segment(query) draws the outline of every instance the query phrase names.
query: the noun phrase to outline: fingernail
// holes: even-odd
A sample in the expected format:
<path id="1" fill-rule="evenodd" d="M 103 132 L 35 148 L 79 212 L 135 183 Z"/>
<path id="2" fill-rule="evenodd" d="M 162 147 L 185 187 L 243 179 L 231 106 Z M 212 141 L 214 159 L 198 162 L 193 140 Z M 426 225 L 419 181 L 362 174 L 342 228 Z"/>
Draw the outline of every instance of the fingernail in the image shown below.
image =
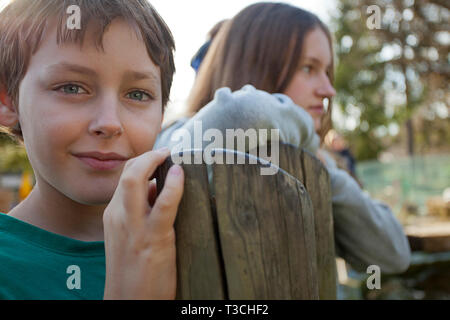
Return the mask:
<path id="1" fill-rule="evenodd" d="M 176 165 L 174 165 L 170 168 L 169 173 L 170 174 L 176 176 L 177 176 L 181 175 L 183 171 L 181 167 L 182 166 Z"/>

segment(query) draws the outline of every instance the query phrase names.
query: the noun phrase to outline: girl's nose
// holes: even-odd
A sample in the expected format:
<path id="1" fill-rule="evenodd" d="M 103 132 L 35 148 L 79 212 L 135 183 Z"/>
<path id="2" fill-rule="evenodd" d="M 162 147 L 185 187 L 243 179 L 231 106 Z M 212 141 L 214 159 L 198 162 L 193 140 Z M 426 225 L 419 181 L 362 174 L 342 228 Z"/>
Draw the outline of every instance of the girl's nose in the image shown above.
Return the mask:
<path id="1" fill-rule="evenodd" d="M 318 90 L 318 94 L 322 97 L 327 98 L 331 98 L 335 96 L 336 94 L 336 92 L 329 79 L 328 76 L 325 76 Z"/>

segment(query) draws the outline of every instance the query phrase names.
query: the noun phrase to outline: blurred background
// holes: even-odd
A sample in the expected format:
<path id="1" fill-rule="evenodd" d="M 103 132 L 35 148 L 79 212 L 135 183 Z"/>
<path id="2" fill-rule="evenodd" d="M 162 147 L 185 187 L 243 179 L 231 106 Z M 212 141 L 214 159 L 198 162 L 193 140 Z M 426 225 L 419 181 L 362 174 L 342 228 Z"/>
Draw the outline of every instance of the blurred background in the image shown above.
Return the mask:
<path id="1" fill-rule="evenodd" d="M 334 35 L 334 47 L 336 59 L 335 84 L 337 95 L 333 102 L 333 118 L 334 130 L 326 137 L 326 145 L 340 160 L 339 164 L 349 170 L 365 190 L 373 197 L 389 204 L 405 228 L 413 251 L 413 262 L 409 270 L 403 274 L 382 278 L 382 290 L 367 290 L 365 284 L 366 275 L 355 273 L 341 261 L 338 266 L 343 298 L 351 299 L 450 299 L 450 92 L 449 87 L 450 65 L 450 0 L 293 0 L 284 2 L 304 8 L 318 15 L 329 27 Z M 232 17 L 243 8 L 257 1 L 247 0 L 189 0 L 152 0 L 151 2 L 165 20 L 173 32 L 177 47 L 175 58 L 177 70 L 167 111 L 167 118 L 175 117 L 183 106 L 195 79 L 195 72 L 190 66 L 191 58 L 206 40 L 207 33 L 218 21 Z M 24 149 L 0 133 L 0 212 L 7 212 L 28 195 L 34 185 L 34 177 Z M 1 10 L 10 0 L 0 0 Z"/>

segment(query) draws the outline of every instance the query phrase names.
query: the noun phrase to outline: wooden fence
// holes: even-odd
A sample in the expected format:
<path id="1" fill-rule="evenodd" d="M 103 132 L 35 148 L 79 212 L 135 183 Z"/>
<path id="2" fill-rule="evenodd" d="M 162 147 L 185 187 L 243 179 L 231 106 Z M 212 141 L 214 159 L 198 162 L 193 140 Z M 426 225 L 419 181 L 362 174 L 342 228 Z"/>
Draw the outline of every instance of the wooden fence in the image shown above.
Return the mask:
<path id="1" fill-rule="evenodd" d="M 183 164 L 185 175 L 185 189 L 175 224 L 177 251 L 177 299 L 336 299 L 336 273 L 330 184 L 327 171 L 317 159 L 305 152 L 286 145 L 280 145 L 279 167 L 272 165 L 278 172 L 273 175 L 261 175 L 261 168 L 269 166 L 264 160 L 258 158 L 258 164 L 248 164 L 253 156 L 228 150 L 217 150 L 223 158 L 232 155 L 237 163 L 238 157 L 245 158 L 245 164 Z M 157 173 L 158 189 L 162 188 L 164 179 L 172 163 L 169 157 L 164 165 L 159 168 Z M 202 151 L 189 151 L 190 163 L 203 157 Z"/>

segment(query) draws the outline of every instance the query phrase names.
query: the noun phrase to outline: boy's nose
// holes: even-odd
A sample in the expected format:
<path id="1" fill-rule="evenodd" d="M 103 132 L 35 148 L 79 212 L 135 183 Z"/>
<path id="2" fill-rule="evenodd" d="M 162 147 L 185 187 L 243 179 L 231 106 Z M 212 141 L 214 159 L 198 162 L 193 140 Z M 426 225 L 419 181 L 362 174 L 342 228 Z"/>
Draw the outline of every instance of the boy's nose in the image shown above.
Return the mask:
<path id="1" fill-rule="evenodd" d="M 114 102 L 110 100 L 101 104 L 95 112 L 96 112 L 94 119 L 91 122 L 89 129 L 90 134 L 104 138 L 109 138 L 113 137 L 117 135 L 121 135 L 123 131 L 123 127 L 119 115 L 119 109 L 118 102 Z"/>

